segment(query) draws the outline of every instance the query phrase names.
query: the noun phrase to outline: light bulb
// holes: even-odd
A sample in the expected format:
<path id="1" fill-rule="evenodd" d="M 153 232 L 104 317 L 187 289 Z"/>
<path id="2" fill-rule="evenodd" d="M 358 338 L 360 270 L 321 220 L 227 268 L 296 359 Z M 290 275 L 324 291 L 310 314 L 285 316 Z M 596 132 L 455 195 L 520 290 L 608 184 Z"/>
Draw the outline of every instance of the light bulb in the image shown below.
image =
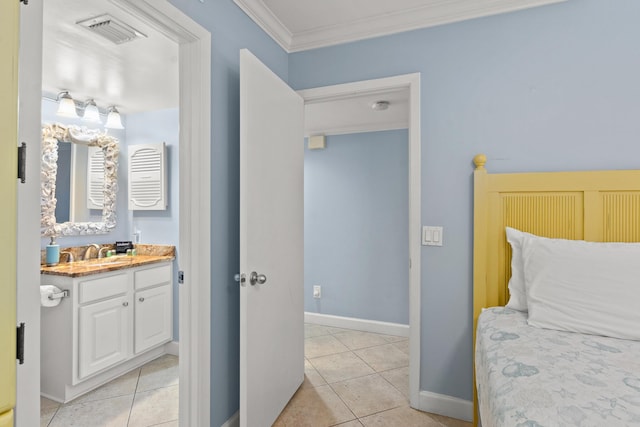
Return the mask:
<path id="1" fill-rule="evenodd" d="M 59 106 L 56 114 L 60 116 L 72 118 L 78 118 L 75 107 L 75 103 L 73 99 L 70 95 L 68 91 L 65 91 L 58 94 Z"/>
<path id="2" fill-rule="evenodd" d="M 106 121 L 105 128 L 112 129 L 124 129 L 119 112 L 115 106 L 113 106 L 108 108 L 109 112 Z"/>
<path id="3" fill-rule="evenodd" d="M 83 121 L 94 123 L 101 123 L 99 111 L 97 106 L 94 100 L 90 99 L 90 100 L 86 101 L 84 110 Z"/>

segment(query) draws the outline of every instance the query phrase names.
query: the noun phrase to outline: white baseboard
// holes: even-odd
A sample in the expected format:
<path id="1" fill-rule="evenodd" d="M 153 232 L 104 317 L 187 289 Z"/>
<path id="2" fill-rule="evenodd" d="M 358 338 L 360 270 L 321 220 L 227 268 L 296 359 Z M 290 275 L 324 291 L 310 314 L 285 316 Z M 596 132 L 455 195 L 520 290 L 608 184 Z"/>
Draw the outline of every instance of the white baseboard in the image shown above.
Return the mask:
<path id="1" fill-rule="evenodd" d="M 473 402 L 450 396 L 424 391 L 420 391 L 419 398 L 419 405 L 418 409 L 422 411 L 432 413 L 462 420 L 472 422 L 473 418 Z"/>
<path id="2" fill-rule="evenodd" d="M 170 355 L 179 356 L 179 342 L 175 341 L 172 341 L 165 344 L 164 349 L 165 353 Z"/>
<path id="3" fill-rule="evenodd" d="M 357 330 L 367 332 L 398 336 L 409 337 L 409 325 L 354 318 L 307 312 L 305 312 L 304 318 L 306 323 L 316 324 L 333 327 Z"/>
<path id="4" fill-rule="evenodd" d="M 239 427 L 239 412 L 236 412 L 233 416 L 228 419 L 221 427 Z"/>

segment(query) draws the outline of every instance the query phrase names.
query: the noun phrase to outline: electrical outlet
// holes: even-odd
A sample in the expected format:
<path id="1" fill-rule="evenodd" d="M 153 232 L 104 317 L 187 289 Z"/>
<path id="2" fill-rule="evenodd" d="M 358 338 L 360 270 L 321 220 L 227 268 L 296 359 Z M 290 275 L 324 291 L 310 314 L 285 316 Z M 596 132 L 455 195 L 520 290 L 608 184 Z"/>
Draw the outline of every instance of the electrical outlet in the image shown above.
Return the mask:
<path id="1" fill-rule="evenodd" d="M 317 299 L 320 299 L 321 297 L 321 286 L 319 285 L 314 285 L 313 288 L 313 297 Z"/>

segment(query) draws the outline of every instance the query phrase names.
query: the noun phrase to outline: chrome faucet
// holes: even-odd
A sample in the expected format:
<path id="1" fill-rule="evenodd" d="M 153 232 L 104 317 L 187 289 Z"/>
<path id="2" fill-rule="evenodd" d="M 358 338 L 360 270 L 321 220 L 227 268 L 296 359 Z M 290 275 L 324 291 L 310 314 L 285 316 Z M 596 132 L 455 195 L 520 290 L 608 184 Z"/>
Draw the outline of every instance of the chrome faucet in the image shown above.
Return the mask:
<path id="1" fill-rule="evenodd" d="M 95 248 L 98 256 L 100 248 L 101 247 L 97 244 L 92 244 L 88 245 L 84 253 L 83 258 L 84 260 L 89 259 L 90 259 L 91 251 L 92 248 Z"/>
<path id="2" fill-rule="evenodd" d="M 72 252 L 68 251 L 62 251 L 61 250 L 60 255 L 62 255 L 66 254 L 67 256 L 67 262 L 74 262 L 74 257 Z"/>
<path id="3" fill-rule="evenodd" d="M 98 252 L 98 258 L 102 258 L 104 257 L 103 252 L 104 251 L 106 250 L 107 252 L 110 248 L 108 246 L 104 246 L 100 248 Z"/>

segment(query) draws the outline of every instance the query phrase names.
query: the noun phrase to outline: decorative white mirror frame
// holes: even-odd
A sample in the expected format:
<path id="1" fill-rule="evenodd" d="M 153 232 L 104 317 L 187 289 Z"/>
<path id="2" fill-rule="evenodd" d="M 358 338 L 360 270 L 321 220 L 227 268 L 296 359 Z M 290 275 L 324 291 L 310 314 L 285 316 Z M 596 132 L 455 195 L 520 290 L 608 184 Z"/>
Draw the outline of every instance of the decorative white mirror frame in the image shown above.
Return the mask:
<path id="1" fill-rule="evenodd" d="M 116 226 L 116 210 L 117 176 L 119 143 L 116 138 L 100 131 L 58 124 L 43 125 L 42 132 L 41 187 L 41 236 L 64 236 L 106 234 Z M 57 200 L 56 195 L 56 183 L 58 152 L 58 141 L 67 141 L 84 145 L 101 147 L 104 154 L 104 168 L 105 172 L 104 199 L 102 214 L 102 222 L 74 222 L 56 223 L 55 212 Z"/>

